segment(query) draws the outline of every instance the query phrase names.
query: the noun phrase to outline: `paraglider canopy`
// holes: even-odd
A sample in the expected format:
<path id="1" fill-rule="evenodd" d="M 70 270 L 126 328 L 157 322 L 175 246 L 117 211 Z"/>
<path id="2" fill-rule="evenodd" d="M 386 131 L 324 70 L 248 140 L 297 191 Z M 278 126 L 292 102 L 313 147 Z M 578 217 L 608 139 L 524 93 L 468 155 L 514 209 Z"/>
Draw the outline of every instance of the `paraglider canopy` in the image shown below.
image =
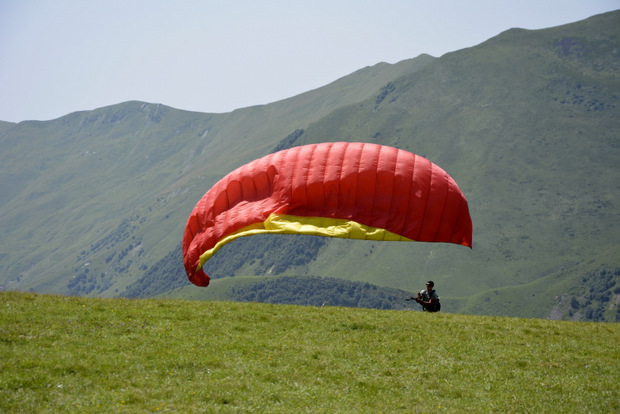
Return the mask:
<path id="1" fill-rule="evenodd" d="M 183 239 L 183 252 L 185 269 L 191 282 L 200 286 L 208 286 L 209 278 L 202 269 L 205 262 L 223 246 L 237 238 L 263 233 L 302 234 L 370 240 L 397 241 L 447 242 L 472 247 L 472 224 L 466 199 L 452 178 L 442 169 L 425 158 L 397 148 L 367 143 L 334 142 L 300 146 L 273 153 L 242 166 L 231 172 L 214 185 L 195 206 L 187 221 Z"/>

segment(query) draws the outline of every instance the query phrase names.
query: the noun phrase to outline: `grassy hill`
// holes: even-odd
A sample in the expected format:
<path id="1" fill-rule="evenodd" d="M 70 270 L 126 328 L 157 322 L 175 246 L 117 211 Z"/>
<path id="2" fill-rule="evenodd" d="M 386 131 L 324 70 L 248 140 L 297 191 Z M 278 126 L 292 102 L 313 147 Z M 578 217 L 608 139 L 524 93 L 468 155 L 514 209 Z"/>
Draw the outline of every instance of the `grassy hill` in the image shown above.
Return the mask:
<path id="1" fill-rule="evenodd" d="M 420 290 L 425 280 L 432 279 L 452 312 L 509 316 L 617 321 L 620 298 L 620 216 L 616 213 L 620 202 L 620 76 L 620 12 L 611 12 L 569 25 L 534 31 L 511 29 L 484 43 L 437 58 L 424 55 L 394 65 L 380 64 L 365 68 L 323 87 L 277 103 L 241 109 L 225 114 L 207 114 L 183 111 L 157 104 L 129 102 L 44 122 L 0 123 L 0 241 L 0 289 L 108 297 L 127 296 L 137 291 L 191 297 L 209 296 L 187 285 L 178 254 L 185 221 L 194 204 L 214 182 L 239 165 L 278 149 L 312 142 L 350 140 L 392 145 L 425 156 L 452 175 L 469 200 L 474 226 L 474 249 L 435 244 L 365 242 L 330 239 L 319 242 L 292 242 L 288 239 L 255 237 L 229 244 L 207 263 L 207 272 L 216 278 L 280 275 L 330 277 L 406 291 Z"/>
<path id="2" fill-rule="evenodd" d="M 385 84 L 373 98 L 339 109 L 311 125 L 288 146 L 329 140 L 330 136 L 397 146 L 425 156 L 444 167 L 454 177 L 469 200 L 474 226 L 474 251 L 457 246 L 366 243 L 330 239 L 306 269 L 292 268 L 291 273 L 305 272 L 415 290 L 432 277 L 441 293 L 459 304 L 459 312 L 495 315 L 577 318 L 618 322 L 620 246 L 617 237 L 620 225 L 617 207 L 619 200 L 620 84 L 618 75 L 619 13 L 615 12 L 570 25 L 540 31 L 510 30 L 480 45 L 443 56 L 422 69 Z M 590 274 L 612 273 L 609 299 L 592 299 L 596 289 L 585 282 Z M 238 248 L 239 257 L 261 256 L 263 239 Z M 217 275 L 221 263 L 215 263 L 207 269 Z M 243 268 L 238 274 L 251 274 L 253 269 Z M 586 318 L 594 313 L 605 315 L 597 319 Z"/>
<path id="3" fill-rule="evenodd" d="M 445 295 L 454 296 L 487 294 L 522 286 L 522 296 L 499 314 L 524 316 L 542 303 L 534 295 L 538 287 L 542 300 L 557 301 L 567 292 L 557 285 L 549 290 L 549 278 L 580 280 L 586 272 L 599 270 L 604 263 L 616 267 L 620 261 L 620 247 L 617 236 L 620 227 L 618 183 L 620 179 L 620 97 L 619 57 L 615 51 L 620 44 L 620 14 L 610 13 L 578 23 L 542 31 L 511 30 L 475 47 L 445 55 L 422 70 L 402 77 L 386 86 L 376 98 L 338 110 L 308 128 L 298 144 L 323 141 L 336 130 L 342 137 L 398 146 L 425 156 L 442 166 L 453 176 L 469 200 L 474 226 L 474 251 L 451 246 L 404 247 L 393 256 L 384 247 L 371 264 L 376 276 L 372 281 L 412 289 L 391 273 L 415 272 L 423 266 L 425 277 L 411 277 L 418 284 L 430 274 Z M 310 271 L 327 275 L 346 274 L 345 269 L 354 266 L 360 251 L 346 255 L 347 246 L 337 250 L 338 264 L 329 269 L 314 267 Z M 475 295 L 467 309 L 486 313 Z M 398 255 L 403 258 L 399 269 Z"/>
<path id="4" fill-rule="evenodd" d="M 309 267 L 308 273 L 367 281 L 381 285 L 414 290 L 431 277 L 445 296 L 469 297 L 461 312 L 521 316 L 549 316 L 566 295 L 584 300 L 584 293 L 576 290 L 587 273 L 609 270 L 615 274 L 620 262 L 620 247 L 617 236 L 620 226 L 618 213 L 620 172 L 620 81 L 619 74 L 620 16 L 617 11 L 562 27 L 535 31 L 513 29 L 475 47 L 445 55 L 420 70 L 384 85 L 373 98 L 335 111 L 309 126 L 291 145 L 327 141 L 331 136 L 397 146 L 425 156 L 445 168 L 455 179 L 469 200 L 474 226 L 474 247 L 472 251 L 455 246 L 434 245 L 408 246 L 331 240 Z M 606 303 L 607 320 L 617 320 L 617 290 L 613 300 Z M 373 258 L 359 267 L 359 258 L 369 255 Z M 248 250 L 259 249 L 259 241 Z"/>
<path id="5" fill-rule="evenodd" d="M 364 413 L 463 412 L 615 412 L 620 411 L 618 371 L 620 355 L 617 343 L 620 325 L 398 311 L 241 303 L 157 300 L 97 299 L 4 292 L 0 296 L 0 412 L 175 412 L 270 413 L 312 412 Z"/>

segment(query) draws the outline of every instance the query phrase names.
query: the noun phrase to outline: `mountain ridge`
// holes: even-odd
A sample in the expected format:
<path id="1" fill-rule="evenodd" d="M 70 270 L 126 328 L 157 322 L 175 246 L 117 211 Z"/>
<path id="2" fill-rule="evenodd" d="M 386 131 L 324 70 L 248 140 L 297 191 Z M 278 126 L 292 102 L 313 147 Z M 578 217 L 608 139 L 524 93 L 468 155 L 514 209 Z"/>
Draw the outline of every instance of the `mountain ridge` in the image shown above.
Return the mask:
<path id="1" fill-rule="evenodd" d="M 260 155 L 287 134 L 330 110 L 372 93 L 376 84 L 382 84 L 384 78 L 421 67 L 432 57 L 424 56 L 420 60 L 412 59 L 393 65 L 380 64 L 356 71 L 351 76 L 361 79 L 367 87 L 353 87 L 358 83 L 345 79 L 336 80 L 328 86 L 304 93 L 283 102 L 241 109 L 225 114 L 207 114 L 178 110 L 164 105 L 131 101 L 87 111 L 78 111 L 50 121 L 25 121 L 7 126 L 0 136 L 4 154 L 12 154 L 3 160 L 0 174 L 3 190 L 0 196 L 0 220 L 7 239 L 18 242 L 6 247 L 15 247 L 13 254 L 5 253 L 5 257 L 14 257 L 14 263 L 2 262 L 2 274 L 13 274 L 4 278 L 4 287 L 23 286 L 36 264 L 25 262 L 19 257 L 29 241 L 36 245 L 42 236 L 23 236 L 23 223 L 19 218 L 27 215 L 33 222 L 31 234 L 39 232 L 36 216 L 60 216 L 59 209 L 69 210 L 65 215 L 78 216 L 78 220 L 66 219 L 74 229 L 68 232 L 56 228 L 54 238 L 62 245 L 70 243 L 72 238 L 90 227 L 91 233 L 81 234 L 82 246 L 74 247 L 77 252 L 104 244 L 108 250 L 119 239 L 127 245 L 129 236 L 126 221 L 133 222 L 129 229 L 133 229 L 140 220 L 144 226 L 144 216 L 132 220 L 129 216 L 145 211 L 153 214 L 156 222 L 164 223 L 171 214 L 163 206 L 170 197 L 175 198 L 201 183 L 212 184 L 229 170 Z M 65 292 L 63 284 L 35 281 L 29 288 Z M 182 232 L 184 211 L 165 232 Z M 41 245 L 35 256 L 47 259 L 54 250 Z M 55 147 L 63 146 L 51 164 L 50 149 L 46 144 L 52 141 Z M 247 140 L 271 139 L 265 146 L 247 145 Z M 301 100 L 299 113 L 290 109 L 290 101 Z M 217 152 L 242 157 L 237 161 L 232 161 L 230 156 L 209 157 Z M 98 205 L 106 205 L 105 198 L 119 199 L 118 203 L 99 209 Z M 61 186 L 74 177 L 82 178 L 83 183 Z M 79 216 L 88 215 L 89 224 L 79 222 Z M 144 196 L 140 201 L 135 201 L 135 189 Z M 278 126 L 265 121 L 278 116 Z M 166 165 L 161 163 L 166 154 L 172 154 Z M 66 264 L 58 272 L 60 277 L 70 265 Z M 207 176 L 203 174 L 203 164 L 208 166 Z M 152 174 L 160 175 L 162 180 L 153 180 Z M 74 200 L 75 206 L 67 205 L 67 200 Z M 72 278 L 84 275 L 85 268 Z M 106 273 L 112 269 L 102 263 Z M 281 131 L 280 139 L 273 129 Z M 73 262 L 63 253 L 66 262 Z M 149 207 L 139 207 L 142 201 Z M 196 158 L 203 158 L 201 162 L 195 163 Z M 46 263 L 43 268 L 55 267 Z M 185 208 L 191 208 L 189 199 Z M 313 102 L 318 109 L 312 111 Z M 286 114 L 278 115 L 285 108 Z"/>

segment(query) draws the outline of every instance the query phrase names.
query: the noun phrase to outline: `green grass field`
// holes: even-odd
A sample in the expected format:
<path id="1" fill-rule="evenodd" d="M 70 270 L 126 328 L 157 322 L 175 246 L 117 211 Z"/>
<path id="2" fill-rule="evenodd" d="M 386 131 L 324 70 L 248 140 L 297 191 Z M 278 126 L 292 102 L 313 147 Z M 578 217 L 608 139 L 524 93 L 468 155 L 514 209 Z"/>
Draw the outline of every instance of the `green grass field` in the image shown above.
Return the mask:
<path id="1" fill-rule="evenodd" d="M 620 325 L 442 314 L 327 307 L 322 308 L 244 303 L 155 300 L 95 299 L 7 292 L 0 294 L 0 412 L 122 412 L 325 413 L 532 412 L 578 412 L 611 413 L 620 411 Z"/>

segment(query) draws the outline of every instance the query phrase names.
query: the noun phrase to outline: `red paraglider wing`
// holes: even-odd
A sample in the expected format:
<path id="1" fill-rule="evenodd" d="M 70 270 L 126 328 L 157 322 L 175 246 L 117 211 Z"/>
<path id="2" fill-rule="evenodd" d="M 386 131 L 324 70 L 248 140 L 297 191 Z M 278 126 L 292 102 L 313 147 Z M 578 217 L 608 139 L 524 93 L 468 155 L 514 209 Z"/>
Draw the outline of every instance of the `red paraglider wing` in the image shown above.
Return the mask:
<path id="1" fill-rule="evenodd" d="M 422 157 L 403 150 L 377 144 L 337 142 L 315 144 L 292 148 L 271 154 L 251 162 L 234 170 L 213 186 L 195 206 L 187 221 L 183 241 L 184 265 L 190 281 L 198 286 L 208 286 L 209 278 L 202 269 L 203 265 L 219 248 L 237 238 L 262 233 L 290 233 L 361 239 L 406 241 L 443 242 L 472 246 L 472 224 L 466 199 L 454 181 L 444 170 Z"/>

